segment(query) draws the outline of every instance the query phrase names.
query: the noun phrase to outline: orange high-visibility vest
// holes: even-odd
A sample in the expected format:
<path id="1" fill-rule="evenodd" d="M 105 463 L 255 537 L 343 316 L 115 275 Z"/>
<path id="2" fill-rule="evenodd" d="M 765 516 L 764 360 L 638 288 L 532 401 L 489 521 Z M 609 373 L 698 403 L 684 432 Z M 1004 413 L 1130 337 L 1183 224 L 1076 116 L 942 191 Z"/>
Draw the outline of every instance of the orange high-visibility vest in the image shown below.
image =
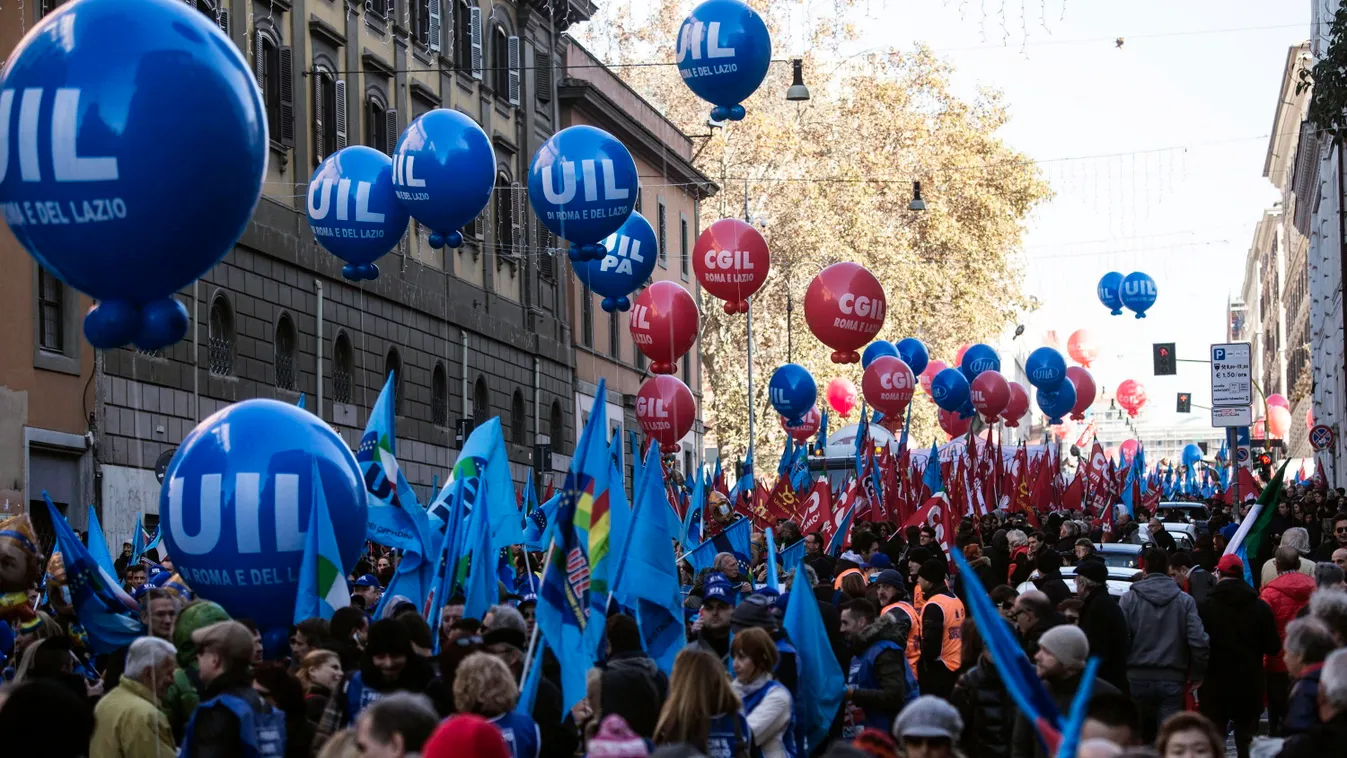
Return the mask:
<path id="1" fill-rule="evenodd" d="M 961 666 L 961 650 L 962 646 L 961 629 L 966 613 L 962 601 L 948 595 L 938 594 L 928 599 L 927 603 L 933 603 L 940 607 L 944 616 L 944 626 L 941 644 L 941 652 L 940 659 L 949 670 L 957 672 Z"/>
<path id="2" fill-rule="evenodd" d="M 912 604 L 915 610 L 920 614 L 924 608 L 926 601 L 924 592 L 919 584 L 916 584 L 913 589 L 913 600 Z"/>
<path id="3" fill-rule="evenodd" d="M 908 616 L 911 621 L 911 626 L 908 636 L 905 654 L 910 666 L 915 674 L 921 651 L 920 647 L 921 641 L 921 620 L 920 615 L 909 602 L 899 601 L 890 604 L 883 609 L 882 614 L 887 614 L 893 610 L 900 610 Z"/>
<path id="4" fill-rule="evenodd" d="M 865 578 L 863 572 L 856 568 L 852 568 L 844 571 L 835 578 L 834 585 L 834 590 L 841 590 L 843 580 L 849 575 L 854 574 L 862 576 L 863 580 Z"/>

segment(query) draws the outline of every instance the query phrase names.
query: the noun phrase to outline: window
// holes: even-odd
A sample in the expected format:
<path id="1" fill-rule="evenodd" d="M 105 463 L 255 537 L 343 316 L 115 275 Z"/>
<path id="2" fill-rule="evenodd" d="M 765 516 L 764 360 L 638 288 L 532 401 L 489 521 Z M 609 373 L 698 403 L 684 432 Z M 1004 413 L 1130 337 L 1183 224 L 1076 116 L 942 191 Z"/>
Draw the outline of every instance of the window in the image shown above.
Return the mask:
<path id="1" fill-rule="evenodd" d="M 294 145 L 293 58 L 291 48 L 282 46 L 278 36 L 270 29 L 260 29 L 255 32 L 254 57 L 255 74 L 262 92 L 271 140 L 286 148 Z"/>
<path id="2" fill-rule="evenodd" d="M 387 119 L 388 109 L 381 99 L 371 94 L 367 99 L 365 111 L 365 145 L 381 151 L 388 151 L 389 135 L 387 129 Z"/>
<path id="3" fill-rule="evenodd" d="M 409 0 L 408 7 L 408 14 L 409 30 L 412 37 L 423 46 L 429 46 L 431 39 L 431 22 L 432 4 L 438 0 Z"/>
<path id="4" fill-rule="evenodd" d="M 642 190 L 638 187 L 635 200 L 634 210 L 639 214 L 642 210 Z"/>
<path id="5" fill-rule="evenodd" d="M 491 87 L 498 96 L 505 97 L 509 90 L 509 74 L 510 70 L 508 56 L 508 36 L 504 28 L 498 24 L 493 26 L 491 38 L 490 63 L 490 75 L 488 79 Z"/>
<path id="6" fill-rule="evenodd" d="M 661 267 L 667 268 L 667 218 L 666 207 L 662 198 L 657 199 L 657 228 L 658 250 L 658 262 Z"/>
<path id="7" fill-rule="evenodd" d="M 690 350 L 688 353 L 684 353 L 682 360 L 682 365 L 683 381 L 690 389 L 692 386 L 691 369 Z"/>
<path id="8" fill-rule="evenodd" d="M 582 319 L 581 334 L 582 344 L 586 347 L 593 348 L 593 310 L 592 293 L 588 286 L 586 285 L 582 287 L 581 297 Z"/>
<path id="9" fill-rule="evenodd" d="M 214 376 L 228 376 L 232 374 L 234 355 L 235 330 L 232 309 L 226 296 L 222 293 L 215 297 L 210 308 L 208 327 L 208 369 Z"/>
<path id="10" fill-rule="evenodd" d="M 502 172 L 497 175 L 495 192 L 495 248 L 497 256 L 512 257 L 517 254 L 519 242 L 518 237 L 519 232 L 517 194 L 522 193 L 522 187 L 517 183 L 512 182 L 506 173 Z"/>
<path id="11" fill-rule="evenodd" d="M 473 6 L 466 0 L 455 0 L 453 47 L 454 64 L 456 68 L 465 72 L 472 72 L 474 68 L 473 61 L 473 15 L 480 19 L 480 9 Z"/>
<path id="12" fill-rule="evenodd" d="M 621 311 L 615 309 L 609 315 L 609 351 L 612 358 L 619 360 L 621 359 L 620 338 Z"/>
<path id="13" fill-rule="evenodd" d="M 39 328 L 38 332 L 40 349 L 60 353 L 65 351 L 65 296 L 63 283 L 44 268 L 39 267 L 38 278 Z"/>
<path id="14" fill-rule="evenodd" d="M 511 410 L 511 441 L 517 445 L 524 445 L 526 438 L 526 428 L 525 403 L 521 390 L 516 390 L 513 395 Z"/>
<path id="15" fill-rule="evenodd" d="M 432 399 L 431 406 L 433 423 L 440 426 L 448 426 L 448 385 L 447 374 L 443 362 L 437 362 L 433 371 L 432 384 Z"/>
<path id="16" fill-rule="evenodd" d="M 403 367 L 399 352 L 396 348 L 390 348 L 386 356 L 384 367 L 385 381 L 391 375 L 394 395 L 394 415 L 402 415 L 403 409 L 403 398 L 404 374 Z"/>
<path id="17" fill-rule="evenodd" d="M 338 144 L 345 141 L 345 97 L 338 98 L 338 81 L 330 71 L 320 68 L 315 71 L 313 96 L 314 100 L 314 160 L 315 166 L 326 157 L 331 155 L 345 145 Z"/>
<path id="18" fill-rule="evenodd" d="M 229 25 L 229 10 L 223 7 L 225 4 L 223 0 L 217 3 L 210 2 L 210 0 L 197 0 L 194 4 L 197 9 L 216 22 L 223 32 L 228 36 L 230 32 Z"/>
<path id="19" fill-rule="evenodd" d="M 344 404 L 352 403 L 353 353 L 350 340 L 345 333 L 341 331 L 336 338 L 333 357 L 333 380 L 334 402 Z"/>
<path id="20" fill-rule="evenodd" d="M 634 347 L 635 361 L 637 368 L 644 372 L 646 367 L 647 359 L 644 353 L 638 347 Z"/>
<path id="21" fill-rule="evenodd" d="M 490 407 L 490 402 L 488 390 L 485 378 L 480 375 L 474 384 L 473 401 L 473 418 L 475 423 L 479 424 L 483 422 L 494 415 Z"/>
<path id="22" fill-rule="evenodd" d="M 688 221 L 685 215 L 680 214 L 680 254 L 681 274 L 685 280 L 689 274 L 690 262 L 688 242 Z"/>
<path id="23" fill-rule="evenodd" d="M 549 416 L 549 430 L 550 444 L 554 452 L 562 452 L 562 448 L 565 438 L 564 418 L 562 408 L 559 401 L 553 401 Z"/>
<path id="24" fill-rule="evenodd" d="M 690 450 L 684 450 L 683 470 L 684 476 L 690 476 L 694 470 L 694 464 L 693 455 Z"/>
<path id="25" fill-rule="evenodd" d="M 283 314 L 277 322 L 274 338 L 274 354 L 275 386 L 280 389 L 293 391 L 296 387 L 295 354 L 296 336 L 294 324 L 288 314 Z"/>
<path id="26" fill-rule="evenodd" d="M 396 0 L 365 0 L 365 8 L 368 13 L 371 13 L 382 19 L 392 16 L 396 8 Z"/>

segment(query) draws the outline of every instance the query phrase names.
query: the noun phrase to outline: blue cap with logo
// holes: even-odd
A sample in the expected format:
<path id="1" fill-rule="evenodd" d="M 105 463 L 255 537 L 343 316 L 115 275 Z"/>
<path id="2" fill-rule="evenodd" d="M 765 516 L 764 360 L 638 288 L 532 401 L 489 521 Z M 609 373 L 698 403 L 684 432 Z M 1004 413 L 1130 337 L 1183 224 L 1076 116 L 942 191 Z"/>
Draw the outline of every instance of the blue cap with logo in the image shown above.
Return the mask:
<path id="1" fill-rule="evenodd" d="M 717 572 L 707 575 L 703 592 L 703 603 L 716 600 L 730 605 L 734 605 L 734 591 L 725 575 Z"/>
<path id="2" fill-rule="evenodd" d="M 361 576 L 352 582 L 350 586 L 357 587 L 369 587 L 380 588 L 381 584 L 375 575 L 371 574 L 366 574 Z"/>

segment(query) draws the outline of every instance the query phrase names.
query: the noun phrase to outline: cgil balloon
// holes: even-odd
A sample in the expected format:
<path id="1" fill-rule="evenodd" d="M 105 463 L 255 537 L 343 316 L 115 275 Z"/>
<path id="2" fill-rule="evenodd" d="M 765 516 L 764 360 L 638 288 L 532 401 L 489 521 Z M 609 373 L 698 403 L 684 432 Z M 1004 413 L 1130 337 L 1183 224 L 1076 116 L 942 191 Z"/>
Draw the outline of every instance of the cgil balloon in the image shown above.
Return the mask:
<path id="1" fill-rule="evenodd" d="M 1010 384 L 999 371 L 983 371 L 970 383 L 970 399 L 977 412 L 981 414 L 988 424 L 994 423 L 1001 412 L 1006 409 L 1011 397 Z"/>
<path id="2" fill-rule="evenodd" d="M 1027 390 L 1023 385 L 1017 382 L 1009 382 L 1010 396 L 1005 408 L 1000 414 L 1007 427 L 1018 428 L 1019 421 L 1029 409 L 1029 398 Z"/>
<path id="3" fill-rule="evenodd" d="M 310 228 L 319 244 L 335 256 L 347 262 L 341 272 L 349 280 L 373 280 L 379 275 L 375 262 L 399 243 L 409 222 L 408 212 L 396 197 L 392 177 L 392 160 L 382 152 L 362 145 L 345 147 L 321 162 L 310 180 L 307 196 L 307 216 Z"/>
<path id="4" fill-rule="evenodd" d="M 808 442 L 813 436 L 817 434 L 821 426 L 821 414 L 815 405 L 804 415 L 797 426 L 790 426 L 787 418 L 779 415 L 779 421 L 782 427 L 792 439 L 798 442 Z"/>
<path id="5" fill-rule="evenodd" d="M 0 73 L 0 207 L 11 232 L 40 265 L 66 283 L 100 302 L 85 316 L 84 335 L 95 348 L 110 349 L 133 343 L 145 350 L 166 347 L 186 335 L 190 315 L 174 295 L 223 259 L 241 236 L 261 196 L 269 147 L 265 107 L 251 66 L 213 20 L 189 4 L 164 2 L 128 3 L 121 0 L 84 0 L 54 9 L 18 42 Z"/>
<path id="6" fill-rule="evenodd" d="M 638 392 L 636 400 L 636 417 L 644 433 L 659 443 L 664 454 L 678 452 L 680 441 L 691 431 L 696 413 L 696 403 L 690 390 L 679 378 L 668 375 L 660 375 L 647 379 Z"/>
<path id="7" fill-rule="evenodd" d="M 906 410 L 914 394 L 916 379 L 910 367 L 896 356 L 883 355 L 875 359 L 864 371 L 862 385 L 864 396 L 868 404 L 887 416 L 899 416 Z"/>
<path id="8" fill-rule="evenodd" d="M 765 240 L 756 228 L 740 219 L 721 219 L 714 222 L 700 234 L 694 246 L 693 255 L 694 273 L 704 289 L 715 297 L 725 301 L 724 310 L 727 314 L 746 313 L 748 309 L 747 299 L 757 292 L 765 283 L 770 270 L 770 254 Z"/>
<path id="9" fill-rule="evenodd" d="M 461 229 L 482 214 L 491 198 L 496 176 L 496 159 L 491 142 L 482 128 L 472 118 L 456 110 L 437 108 L 413 120 L 399 138 L 392 157 L 394 190 L 397 198 L 412 217 L 432 230 L 428 241 L 432 248 L 458 248 L 462 243 Z"/>
<path id="10" fill-rule="evenodd" d="M 1068 356 L 1088 369 L 1091 364 L 1098 356 L 1099 347 L 1089 331 L 1085 329 L 1079 329 L 1072 333 L 1068 340 Z"/>
<path id="11" fill-rule="evenodd" d="M 645 283 L 654 271 L 658 254 L 658 246 L 654 229 L 640 213 L 633 211 L 618 231 L 604 240 L 605 256 L 599 260 L 572 261 L 572 266 L 580 282 L 602 297 L 601 307 L 607 312 L 630 310 L 631 303 L 627 296 Z"/>
<path id="12" fill-rule="evenodd" d="M 1071 366 L 1066 369 L 1067 381 L 1072 384 L 1075 391 L 1075 402 L 1071 410 L 1071 419 L 1079 421 L 1085 418 L 1084 414 L 1094 402 L 1097 394 L 1096 386 L 1092 376 L 1088 370 L 1077 366 Z"/>
<path id="13" fill-rule="evenodd" d="M 883 288 L 871 272 L 855 263 L 843 262 L 829 265 L 813 279 L 806 292 L 804 308 L 807 323 L 812 333 L 824 344 L 833 348 L 832 361 L 836 363 L 858 363 L 861 359 L 857 349 L 871 340 L 882 328 L 886 313 L 886 300 Z"/>
<path id="14" fill-rule="evenodd" d="M 699 326 L 699 313 L 695 302 L 686 289 L 672 281 L 661 281 L 653 283 L 638 295 L 629 320 L 629 328 L 634 344 L 651 362 L 650 371 L 655 374 L 674 374 L 677 370 L 676 362 L 691 349 L 696 340 Z"/>
<path id="15" fill-rule="evenodd" d="M 639 190 L 637 169 L 631 154 L 623 144 L 606 131 L 589 125 L 577 125 L 563 129 L 552 136 L 540 147 L 531 164 L 528 181 L 528 196 L 536 217 L 554 234 L 573 243 L 570 255 L 571 261 L 602 260 L 607 253 L 602 241 L 620 229 L 634 209 Z"/>
<path id="16" fill-rule="evenodd" d="M 857 391 L 854 383 L 849 380 L 841 378 L 834 378 L 829 383 L 826 389 L 826 398 L 830 407 L 838 413 L 844 416 L 850 413 L 855 408 L 857 401 Z"/>
<path id="17" fill-rule="evenodd" d="M 715 105 L 710 115 L 713 121 L 742 120 L 746 113 L 741 103 L 756 91 L 767 74 L 772 52 L 771 38 L 765 22 L 757 12 L 739 0 L 707 0 L 695 8 L 680 27 L 676 42 L 677 64 L 684 83 L 700 98 Z"/>

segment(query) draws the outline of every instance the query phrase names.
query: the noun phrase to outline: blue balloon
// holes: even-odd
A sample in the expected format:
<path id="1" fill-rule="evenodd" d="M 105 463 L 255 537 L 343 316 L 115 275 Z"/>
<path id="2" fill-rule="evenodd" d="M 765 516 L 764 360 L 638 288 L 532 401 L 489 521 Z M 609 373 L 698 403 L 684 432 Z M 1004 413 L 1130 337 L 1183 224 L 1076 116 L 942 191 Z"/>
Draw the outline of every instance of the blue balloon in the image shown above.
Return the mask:
<path id="1" fill-rule="evenodd" d="M 984 371 L 999 371 L 1001 366 L 999 356 L 994 349 L 987 345 L 979 343 L 971 346 L 965 351 L 961 365 L 962 372 L 970 382 Z"/>
<path id="2" fill-rule="evenodd" d="M 307 214 L 310 227 L 320 245 L 339 258 L 352 265 L 343 268 L 343 274 L 352 279 L 360 279 L 364 264 L 371 264 L 396 246 L 405 232 L 409 218 L 408 212 L 396 198 L 392 178 L 392 160 L 380 151 L 362 145 L 346 147 L 321 162 L 310 180 L 307 198 Z"/>
<path id="3" fill-rule="evenodd" d="M 815 404 L 817 397 L 817 389 L 815 381 L 808 371 L 797 363 L 784 364 L 774 371 L 769 383 L 769 394 L 773 408 L 782 416 L 786 418 L 788 426 L 799 426 L 803 417 Z"/>
<path id="4" fill-rule="evenodd" d="M 944 410 L 952 412 L 959 411 L 970 401 L 970 386 L 968 380 L 959 369 L 950 367 L 941 371 L 934 376 L 931 381 L 931 396 L 937 406 Z"/>
<path id="5" fill-rule="evenodd" d="M 1125 277 L 1122 284 L 1121 293 L 1122 304 L 1128 309 L 1136 313 L 1136 318 L 1145 318 L 1145 311 L 1152 307 L 1157 297 L 1157 290 L 1155 282 L 1152 277 L 1142 272 L 1133 272 Z"/>
<path id="6" fill-rule="evenodd" d="M 396 197 L 411 216 L 433 230 L 428 241 L 432 247 L 459 247 L 463 241 L 459 229 L 476 219 L 489 204 L 496 177 L 496 158 L 490 141 L 483 129 L 467 115 L 455 110 L 440 108 L 428 112 L 413 120 L 398 140 L 392 159 L 393 170 L 392 181 Z"/>
<path id="7" fill-rule="evenodd" d="M 1074 384 L 1068 381 L 1064 381 L 1054 390 L 1046 390 L 1041 388 L 1036 391 L 1036 401 L 1041 411 L 1049 417 L 1049 425 L 1055 425 L 1063 423 L 1063 419 L 1072 411 L 1076 401 L 1076 392 Z"/>
<path id="8" fill-rule="evenodd" d="M 166 470 L 160 503 L 160 515 L 164 542 L 178 572 L 198 596 L 220 603 L 233 617 L 250 617 L 264 630 L 292 623 L 314 492 L 313 468 L 316 464 L 342 563 L 342 574 L 355 565 L 364 544 L 367 517 L 365 487 L 356 459 L 340 436 L 316 415 L 290 404 L 268 399 L 253 399 L 233 404 L 202 421 L 184 440 Z"/>
<path id="9" fill-rule="evenodd" d="M 0 73 L 0 95 L 4 158 L 0 158 L 0 209 L 15 237 L 42 266 L 76 289 L 100 301 L 89 315 L 102 313 L 85 333 L 95 348 L 118 348 L 143 334 L 164 346 L 185 336 L 187 322 L 161 318 L 169 309 L 157 311 L 153 324 L 142 324 L 144 307 L 169 298 L 209 270 L 230 251 L 243 232 L 260 197 L 268 154 L 267 116 L 251 66 L 213 20 L 189 4 L 160 2 L 128 4 L 122 0 L 89 0 L 55 9 L 23 38 Z"/>
<path id="10" fill-rule="evenodd" d="M 867 368 L 875 360 L 879 357 L 884 356 L 899 357 L 899 353 L 896 347 L 891 343 L 886 341 L 878 340 L 865 347 L 862 357 L 862 364 L 863 368 Z"/>
<path id="11" fill-rule="evenodd" d="M 1029 356 L 1025 364 L 1025 370 L 1029 383 L 1038 389 L 1049 390 L 1056 390 L 1065 380 L 1066 364 L 1064 359 L 1057 350 L 1045 346 L 1034 350 Z"/>
<path id="12" fill-rule="evenodd" d="M 1121 315 L 1123 303 L 1121 297 L 1121 290 L 1124 277 L 1120 272 L 1109 272 L 1102 277 L 1097 287 L 1097 295 L 1102 304 L 1109 308 L 1112 315 Z"/>
<path id="13" fill-rule="evenodd" d="M 587 125 L 577 125 L 561 130 L 546 141 L 535 155 L 529 171 L 528 196 L 535 214 L 550 231 L 576 245 L 571 254 L 572 260 L 601 260 L 607 254 L 600 242 L 619 230 L 633 211 L 639 189 L 637 169 L 631 154 L 623 144 L 606 131 Z"/>
<path id="14" fill-rule="evenodd" d="M 929 354 L 925 345 L 919 339 L 908 337 L 897 342 L 895 346 L 899 356 L 911 369 L 915 375 L 920 375 L 925 369 L 929 362 Z"/>
<path id="15" fill-rule="evenodd" d="M 971 397 L 970 400 L 965 402 L 958 410 L 959 415 L 961 419 L 966 418 L 970 418 L 975 415 L 976 411 L 971 402 Z"/>
<path id="16" fill-rule="evenodd" d="M 1202 460 L 1203 454 L 1201 449 L 1198 445 L 1190 443 L 1183 448 L 1182 455 L 1182 461 L 1184 466 L 1191 467 Z"/>
<path id="17" fill-rule="evenodd" d="M 758 13 L 739 0 L 707 0 L 695 8 L 683 23 L 677 37 L 677 64 L 684 82 L 698 97 L 715 105 L 710 116 L 715 120 L 741 120 L 745 114 L 741 103 L 756 91 L 766 76 L 771 61 L 772 47 L 770 34 L 764 21 Z"/>
<path id="18" fill-rule="evenodd" d="M 658 254 L 658 243 L 653 226 L 639 213 L 633 211 L 620 229 L 603 242 L 608 255 L 597 261 L 571 262 L 578 279 L 604 298 L 601 305 L 606 312 L 630 310 L 630 301 L 627 296 L 641 286 L 653 274 Z"/>

